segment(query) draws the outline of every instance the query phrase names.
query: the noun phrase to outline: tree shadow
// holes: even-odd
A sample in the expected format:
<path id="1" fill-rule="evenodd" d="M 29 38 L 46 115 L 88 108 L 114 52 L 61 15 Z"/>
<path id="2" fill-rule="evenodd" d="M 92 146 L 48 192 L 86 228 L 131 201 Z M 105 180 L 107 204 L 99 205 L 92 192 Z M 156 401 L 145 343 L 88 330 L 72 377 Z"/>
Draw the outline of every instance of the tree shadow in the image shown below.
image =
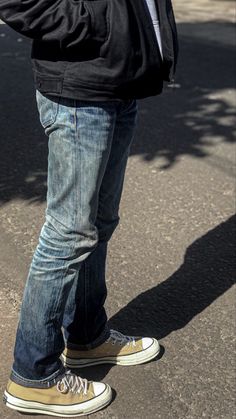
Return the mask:
<path id="1" fill-rule="evenodd" d="M 187 155 L 202 159 L 208 157 L 212 154 L 210 150 L 219 142 L 235 143 L 235 90 L 235 66 L 232 46 L 214 43 L 209 39 L 208 41 L 201 38 L 191 37 L 191 33 L 202 32 L 201 23 L 194 24 L 190 23 L 181 23 L 181 32 L 189 32 L 189 37 L 180 38 L 181 51 L 176 80 L 173 86 L 169 85 L 162 96 L 145 99 L 141 107 L 138 134 L 132 150 L 132 154 L 141 154 L 147 162 L 154 159 L 164 158 L 166 162 L 162 165 L 161 169 L 167 169 L 176 164 L 181 156 Z M 224 161 L 222 165 L 228 174 L 234 175 L 232 169 L 226 166 L 231 162 Z M 223 29 L 232 28 L 232 24 L 223 23 Z M 216 25 L 209 22 L 213 32 Z M 217 22 L 220 32 L 222 23 Z M 204 22 L 205 27 L 208 22 Z"/>
<path id="2" fill-rule="evenodd" d="M 177 76 L 175 85 L 166 87 L 163 95 L 139 101 L 139 122 L 136 136 L 130 155 L 140 155 L 146 162 L 161 159 L 159 170 L 167 170 L 179 161 L 181 156 L 186 155 L 201 159 L 209 158 L 213 153 L 214 146 L 220 142 L 234 143 L 234 97 L 230 92 L 235 87 L 234 60 L 233 48 L 229 45 L 222 45 L 215 43 L 210 40 L 191 37 L 191 28 L 196 31 L 199 23 L 183 24 L 188 26 L 189 37 L 180 39 L 181 51 Z M 0 201 L 2 205 L 13 199 L 17 198 L 32 202 L 42 202 L 46 199 L 47 165 L 47 139 L 39 122 L 35 99 L 30 60 L 30 42 L 13 31 L 5 25 L 0 25 L 0 121 L 1 125 L 0 144 L 1 153 L 0 170 Z M 231 162 L 217 158 L 217 162 L 213 159 L 210 163 L 229 175 L 233 175 Z M 218 31 L 223 31 L 226 26 L 219 23 Z"/>

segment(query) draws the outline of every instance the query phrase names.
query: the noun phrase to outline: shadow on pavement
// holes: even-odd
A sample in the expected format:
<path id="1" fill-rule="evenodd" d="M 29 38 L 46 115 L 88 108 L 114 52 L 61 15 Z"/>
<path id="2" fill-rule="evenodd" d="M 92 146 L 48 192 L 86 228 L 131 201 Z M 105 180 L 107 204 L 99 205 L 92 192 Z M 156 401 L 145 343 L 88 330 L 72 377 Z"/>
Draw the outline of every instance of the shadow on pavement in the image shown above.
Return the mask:
<path id="1" fill-rule="evenodd" d="M 146 162 L 161 158 L 162 165 L 161 170 L 166 170 L 176 164 L 181 155 L 188 155 L 202 159 L 211 156 L 210 149 L 220 142 L 233 142 L 234 114 L 233 93 L 224 94 L 235 86 L 233 47 L 229 45 L 221 45 L 206 39 L 191 38 L 191 28 L 196 32 L 199 24 L 183 23 L 181 29 L 186 25 L 189 32 L 189 37 L 180 39 L 181 51 L 177 77 L 174 87 L 166 87 L 164 94 L 158 97 L 149 98 L 139 102 L 139 124 L 135 141 L 132 148 L 131 155 L 141 155 Z M 15 198 L 25 199 L 29 202 L 43 202 L 46 197 L 47 159 L 47 138 L 44 134 L 38 119 L 30 60 L 30 42 L 19 35 L 4 25 L 0 25 L 0 74 L 1 78 L 0 91 L 0 122 L 1 126 L 0 143 L 1 154 L 0 169 L 0 202 L 3 204 Z M 213 159 L 212 164 L 229 175 L 233 175 L 231 162 Z M 219 23 L 218 31 L 224 31 L 226 24 Z"/>
<path id="2" fill-rule="evenodd" d="M 183 328 L 196 316 L 234 285 L 236 274 L 235 247 L 236 241 L 236 216 L 233 216 L 196 241 L 187 249 L 183 263 L 173 275 L 157 286 L 142 293 L 110 319 L 109 326 L 126 334 L 142 336 L 151 336 L 161 339 L 167 336 L 174 331 Z M 79 374 L 89 379 L 102 380 L 108 373 L 113 365 L 102 365 L 79 369 Z M 163 356 L 164 348 L 162 347 L 158 360 Z"/>
<path id="3" fill-rule="evenodd" d="M 180 267 L 173 275 L 157 286 L 144 292 L 132 301 L 124 308 L 119 311 L 110 321 L 110 327 L 122 330 L 125 324 L 125 333 L 152 336 L 162 339 L 174 331 L 185 327 L 189 322 L 229 289 L 235 283 L 236 271 L 235 249 L 236 239 L 236 217 L 233 216 L 212 230 L 196 241 L 187 249 L 183 263 Z"/>

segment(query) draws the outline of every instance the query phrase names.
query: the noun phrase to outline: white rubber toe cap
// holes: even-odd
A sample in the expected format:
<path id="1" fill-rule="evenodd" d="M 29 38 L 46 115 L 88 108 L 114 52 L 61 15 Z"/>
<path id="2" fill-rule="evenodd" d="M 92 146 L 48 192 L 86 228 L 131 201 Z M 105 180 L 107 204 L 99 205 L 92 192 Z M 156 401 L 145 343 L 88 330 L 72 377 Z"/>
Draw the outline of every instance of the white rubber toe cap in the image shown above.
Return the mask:
<path id="1" fill-rule="evenodd" d="M 103 383 L 99 382 L 93 382 L 93 387 L 95 396 L 99 396 L 101 394 L 106 390 L 107 387 L 108 386 Z"/>
<path id="2" fill-rule="evenodd" d="M 150 347 L 153 343 L 153 339 L 152 338 L 144 337 L 146 338 L 142 338 L 142 343 L 143 349 L 146 349 Z"/>
<path id="3" fill-rule="evenodd" d="M 159 344 L 157 340 L 153 338 L 145 337 L 146 338 L 142 338 L 142 343 L 143 349 L 147 349 L 152 346 L 152 345 L 156 347 L 156 349 L 159 349 Z"/>

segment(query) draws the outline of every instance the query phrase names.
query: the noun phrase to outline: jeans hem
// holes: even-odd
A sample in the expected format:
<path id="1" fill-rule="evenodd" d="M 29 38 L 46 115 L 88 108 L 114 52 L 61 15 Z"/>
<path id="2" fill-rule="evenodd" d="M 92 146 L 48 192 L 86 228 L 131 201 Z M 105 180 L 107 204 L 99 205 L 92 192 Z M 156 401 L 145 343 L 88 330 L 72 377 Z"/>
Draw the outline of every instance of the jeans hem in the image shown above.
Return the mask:
<path id="1" fill-rule="evenodd" d="M 49 376 L 40 380 L 35 380 L 27 379 L 21 376 L 12 369 L 10 376 L 10 379 L 17 384 L 21 385 L 25 387 L 42 388 L 47 388 L 51 387 L 56 384 L 59 379 L 64 376 L 66 369 L 64 366 Z"/>
<path id="2" fill-rule="evenodd" d="M 100 335 L 98 335 L 100 336 L 90 343 L 86 344 L 78 344 L 72 343 L 68 341 L 66 342 L 66 346 L 68 349 L 81 350 L 88 350 L 93 349 L 101 345 L 102 344 L 109 338 L 110 334 L 110 330 L 107 325 Z"/>

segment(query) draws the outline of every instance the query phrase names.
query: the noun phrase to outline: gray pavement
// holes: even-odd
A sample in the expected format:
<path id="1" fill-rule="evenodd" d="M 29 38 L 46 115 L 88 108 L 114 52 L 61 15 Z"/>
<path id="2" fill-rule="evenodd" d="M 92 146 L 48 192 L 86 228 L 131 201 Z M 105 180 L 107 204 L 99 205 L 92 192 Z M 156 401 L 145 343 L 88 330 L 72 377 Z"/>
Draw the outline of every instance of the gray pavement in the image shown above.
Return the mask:
<path id="1" fill-rule="evenodd" d="M 106 409 L 91 416 L 95 419 L 151 418 L 166 419 L 231 419 L 236 418 L 235 405 L 235 307 L 234 303 L 235 257 L 235 130 L 235 72 L 234 49 L 235 31 L 233 27 L 235 3 L 231 1 L 209 0 L 177 0 L 175 4 L 181 47 L 180 61 L 174 87 L 167 86 L 163 95 L 139 101 L 139 124 L 129 161 L 120 213 L 121 222 L 110 244 L 107 273 L 108 297 L 106 305 L 111 325 L 124 333 L 152 335 L 160 339 L 163 350 L 159 359 L 147 365 L 127 368 L 104 366 L 83 370 L 80 375 L 108 382 L 115 390 L 113 403 Z M 47 162 L 47 140 L 38 121 L 30 63 L 30 42 L 3 25 L 0 25 L 0 119 L 1 123 L 0 200 L 0 308 L 1 348 L 0 391 L 3 392 L 12 362 L 12 352 L 22 291 L 31 259 L 44 218 Z M 19 413 L 9 410 L 1 403 L 0 418 L 13 419 L 22 417 Z"/>

